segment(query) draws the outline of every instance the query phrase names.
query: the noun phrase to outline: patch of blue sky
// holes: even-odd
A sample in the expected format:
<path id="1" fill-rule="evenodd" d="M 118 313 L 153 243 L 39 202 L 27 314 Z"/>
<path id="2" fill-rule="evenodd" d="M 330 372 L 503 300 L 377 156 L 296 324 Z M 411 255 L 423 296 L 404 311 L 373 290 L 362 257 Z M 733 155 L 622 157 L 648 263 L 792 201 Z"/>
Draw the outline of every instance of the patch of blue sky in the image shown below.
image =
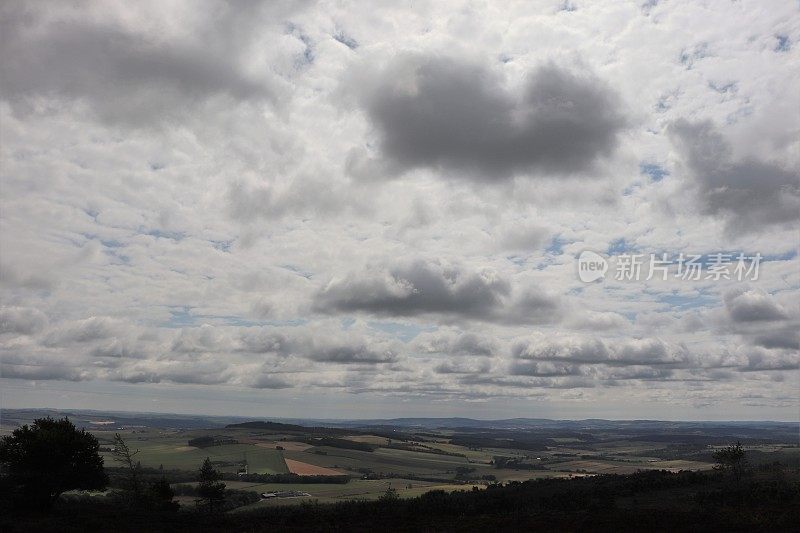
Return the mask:
<path id="1" fill-rule="evenodd" d="M 230 239 L 231 240 L 211 240 L 209 241 L 215 249 L 225 252 L 229 252 L 234 240 Z"/>
<path id="2" fill-rule="evenodd" d="M 780 52 L 788 52 L 791 48 L 791 42 L 788 35 L 782 35 L 780 34 L 775 36 L 777 40 L 777 43 L 773 51 Z"/>
<path id="3" fill-rule="evenodd" d="M 266 326 L 285 326 L 294 327 L 308 324 L 308 319 L 274 320 L 253 320 L 244 318 L 239 316 L 223 315 L 193 314 L 191 307 L 176 307 L 169 310 L 171 317 L 166 323 L 162 324 L 163 327 L 174 328 L 179 328 L 197 326 L 207 323 L 214 323 L 223 325 L 243 327 Z"/>
<path id="4" fill-rule="evenodd" d="M 667 310 L 678 310 L 683 311 L 691 309 L 708 308 L 717 306 L 719 303 L 719 297 L 704 292 L 689 295 L 676 293 L 664 294 L 654 294 L 657 302 L 664 305 Z"/>
<path id="5" fill-rule="evenodd" d="M 639 164 L 640 173 L 649 177 L 652 182 L 660 182 L 665 177 L 669 175 L 669 172 L 660 165 L 653 163 L 647 163 L 643 162 Z"/>
<path id="6" fill-rule="evenodd" d="M 152 236 L 158 239 L 161 238 L 173 240 L 180 241 L 186 238 L 186 234 L 182 232 L 175 232 L 165 231 L 158 229 L 152 229 L 144 231 L 139 230 L 141 234 Z"/>
<path id="7" fill-rule="evenodd" d="M 207 321 L 221 322 L 226 325 L 243 327 L 264 326 L 282 326 L 295 327 L 305 325 L 309 322 L 307 319 L 302 318 L 286 320 L 251 320 L 236 316 L 212 315 L 199 315 L 198 318 Z"/>
<path id="8" fill-rule="evenodd" d="M 606 253 L 611 256 L 625 254 L 638 253 L 638 248 L 633 244 L 627 242 L 625 238 L 619 238 L 612 241 L 607 248 Z"/>
<path id="9" fill-rule="evenodd" d="M 570 241 L 563 239 L 559 236 L 554 236 L 551 240 L 550 244 L 544 249 L 548 254 L 555 255 L 559 255 L 563 254 L 563 248 L 565 244 L 570 244 Z"/>
<path id="10" fill-rule="evenodd" d="M 170 309 L 171 318 L 163 325 L 166 327 L 172 327 L 176 328 L 196 325 L 195 317 L 192 315 L 190 307 L 183 307 L 179 308 Z"/>
<path id="11" fill-rule="evenodd" d="M 528 263 L 528 259 L 526 256 L 514 255 L 510 255 L 512 256 L 507 256 L 506 259 L 510 262 L 518 266 L 523 267 Z"/>

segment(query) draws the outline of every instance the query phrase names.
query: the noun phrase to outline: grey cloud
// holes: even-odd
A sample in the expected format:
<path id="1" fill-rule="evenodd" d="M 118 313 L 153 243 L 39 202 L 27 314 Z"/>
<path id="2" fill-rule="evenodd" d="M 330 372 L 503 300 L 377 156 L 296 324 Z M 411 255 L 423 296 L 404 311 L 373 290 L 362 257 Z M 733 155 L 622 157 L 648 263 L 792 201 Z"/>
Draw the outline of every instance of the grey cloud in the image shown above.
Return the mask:
<path id="1" fill-rule="evenodd" d="M 430 313 L 480 318 L 493 314 L 510 291 L 510 284 L 489 273 L 476 274 L 465 272 L 459 268 L 417 261 L 408 265 L 395 267 L 386 272 L 372 272 L 333 281 L 316 296 L 315 310 L 326 313 L 339 312 L 363 312 L 387 316 L 411 316 Z"/>
<path id="2" fill-rule="evenodd" d="M 542 66 L 531 72 L 521 95 L 513 94 L 505 88 L 500 78 L 484 66 L 449 58 L 408 55 L 399 58 L 380 75 L 380 81 L 367 95 L 364 102 L 368 115 L 381 137 L 381 154 L 389 166 L 401 171 L 421 167 L 456 171 L 461 175 L 489 181 L 506 178 L 514 174 L 534 172 L 570 174 L 588 170 L 599 157 L 611 154 L 617 143 L 617 136 L 625 124 L 617 96 L 590 73 L 569 71 L 554 64 Z"/>
<path id="3" fill-rule="evenodd" d="M 550 233 L 547 229 L 533 225 L 516 225 L 501 235 L 498 244 L 498 249 L 528 253 L 538 249 L 544 244 Z"/>
<path id="4" fill-rule="evenodd" d="M 90 317 L 86 319 L 68 323 L 61 325 L 47 333 L 43 341 L 44 346 L 59 346 L 72 343 L 86 343 L 109 338 L 115 336 L 119 331 L 119 327 L 110 319 L 103 317 Z"/>
<path id="5" fill-rule="evenodd" d="M 357 339 L 351 339 L 341 340 L 321 334 L 315 334 L 302 330 L 285 332 L 281 331 L 274 331 L 270 328 L 249 328 L 240 335 L 241 345 L 241 350 L 251 353 L 263 354 L 272 353 L 282 356 L 295 355 L 319 362 L 347 364 L 373 364 L 393 362 L 397 360 L 397 354 L 396 350 L 382 342 L 375 340 L 369 345 Z"/>
<path id="6" fill-rule="evenodd" d="M 506 313 L 507 320 L 511 322 L 535 324 L 549 324 L 559 322 L 563 316 L 564 310 L 560 300 L 553 296 L 537 290 L 531 289 L 524 292 L 516 300 Z"/>
<path id="7" fill-rule="evenodd" d="M 278 332 L 274 332 L 267 328 L 250 328 L 241 335 L 242 346 L 244 350 L 251 353 L 277 353 L 285 355 L 291 353 L 292 348 L 292 344 L 290 340 L 285 334 Z"/>
<path id="8" fill-rule="evenodd" d="M 70 366 L 66 366 L 50 364 L 44 366 L 19 364 L 11 364 L 4 361 L 1 365 L 0 377 L 5 378 L 27 379 L 38 380 L 52 380 L 81 381 L 92 378 L 89 372 L 83 369 Z"/>
<path id="9" fill-rule="evenodd" d="M 471 333 L 466 333 L 459 336 L 450 346 L 450 353 L 468 355 L 482 355 L 489 356 L 493 353 L 495 346 L 491 339 L 483 338 Z"/>
<path id="10" fill-rule="evenodd" d="M 364 345 L 344 345 L 340 346 L 326 346 L 314 348 L 307 353 L 307 357 L 315 361 L 321 362 L 344 363 L 380 363 L 393 362 L 397 357 L 393 351 L 389 350 L 380 351 L 372 349 Z"/>
<path id="11" fill-rule="evenodd" d="M 441 363 L 434 368 L 434 372 L 441 374 L 486 374 L 491 370 L 491 366 L 488 361 L 472 361 L 466 362 L 462 360 L 457 361 L 446 361 Z"/>
<path id="12" fill-rule="evenodd" d="M 199 327 L 187 328 L 182 329 L 177 337 L 172 344 L 172 351 L 183 353 L 195 353 L 216 351 L 227 345 L 218 328 L 208 325 L 203 325 Z"/>
<path id="13" fill-rule="evenodd" d="M 752 348 L 747 355 L 747 362 L 744 366 L 739 368 L 740 371 L 750 372 L 755 371 L 778 371 L 797 370 L 800 366 L 800 356 L 796 350 L 768 350 L 757 348 Z"/>
<path id="14" fill-rule="evenodd" d="M 516 375 L 542 377 L 575 376 L 582 374 L 580 365 L 560 363 L 549 361 L 514 361 L 510 368 L 510 374 Z"/>
<path id="15" fill-rule="evenodd" d="M 662 380 L 670 378 L 674 373 L 673 369 L 665 368 L 656 368 L 644 366 L 632 366 L 623 368 L 615 368 L 604 376 L 604 379 L 611 380 Z"/>
<path id="16" fill-rule="evenodd" d="M 725 308 L 731 319 L 735 322 L 748 322 L 775 321 L 787 318 L 786 311 L 765 292 L 755 289 L 741 289 L 731 291 L 725 294 L 724 298 Z"/>
<path id="17" fill-rule="evenodd" d="M 584 364 L 599 364 L 625 366 L 636 365 L 666 365 L 683 366 L 689 359 L 689 355 L 683 347 L 669 347 L 658 339 L 633 340 L 619 343 L 607 343 L 597 338 L 578 341 L 541 340 L 535 341 L 522 340 L 512 346 L 512 356 L 517 359 L 536 361 L 561 361 Z"/>
<path id="18" fill-rule="evenodd" d="M 791 350 L 800 350 L 800 331 L 799 333 L 797 324 L 791 327 L 768 332 L 758 335 L 753 339 L 753 343 L 758 346 L 769 349 L 773 349 L 777 348 Z"/>
<path id="19" fill-rule="evenodd" d="M 291 388 L 292 384 L 276 376 L 268 374 L 261 374 L 250 383 L 250 386 L 259 389 L 280 389 Z"/>
<path id="20" fill-rule="evenodd" d="M 38 272 L 30 272 L 29 268 L 15 266 L 4 262 L 0 262 L 0 286 L 6 286 L 16 288 L 26 288 L 36 290 L 51 290 L 57 283 L 56 277 L 50 273 Z"/>
<path id="21" fill-rule="evenodd" d="M 48 321 L 47 317 L 40 311 L 34 308 L 14 307 L 5 307 L 0 310 L 0 334 L 10 333 L 26 335 L 30 335 L 39 332 L 47 325 Z"/>
<path id="22" fill-rule="evenodd" d="M 93 348 L 90 353 L 93 357 L 110 358 L 138 358 L 142 357 L 142 351 L 133 344 L 117 339 L 113 339 Z"/>
<path id="23" fill-rule="evenodd" d="M 566 360 L 579 363 L 592 363 L 601 362 L 609 359 L 609 352 L 605 344 L 599 340 L 591 340 L 573 344 L 535 343 L 524 341 L 516 343 L 512 348 L 512 356 L 519 359 L 539 360 Z"/>
<path id="24" fill-rule="evenodd" d="M 703 213 L 724 218 L 727 222 L 729 229 L 744 232 L 758 231 L 765 226 L 788 223 L 800 219 L 800 176 L 796 170 L 790 170 L 773 163 L 752 159 L 733 161 L 730 146 L 716 130 L 710 121 L 695 123 L 679 119 L 670 126 L 669 131 L 672 140 L 678 147 L 685 161 L 696 189 Z"/>
<path id="25" fill-rule="evenodd" d="M 477 356 L 492 356 L 496 349 L 496 344 L 492 339 L 471 333 L 462 333 L 455 336 L 433 334 L 423 337 L 419 346 L 420 350 L 430 353 L 440 353 L 454 355 Z"/>
<path id="26" fill-rule="evenodd" d="M 595 383 L 588 379 L 581 377 L 574 376 L 552 377 L 529 377 L 519 376 L 515 378 L 477 375 L 466 375 L 459 378 L 460 383 L 466 385 L 487 385 L 503 387 L 512 387 L 528 389 L 535 388 L 565 389 L 582 388 L 591 388 L 595 386 Z"/>
<path id="27" fill-rule="evenodd" d="M 19 104 L 35 97 L 56 97 L 88 104 L 101 118 L 112 121 L 139 122 L 147 119 L 170 116 L 214 96 L 225 96 L 237 101 L 252 101 L 273 98 L 274 91 L 268 78 L 249 75 L 238 63 L 237 51 L 246 43 L 239 42 L 249 26 L 245 11 L 222 4 L 205 7 L 214 12 L 200 39 L 182 42 L 162 36 L 158 39 L 103 19 L 88 6 L 65 15 L 48 5 L 9 3 L 2 12 L 2 36 L 3 60 L 0 69 L 0 93 L 11 102 Z M 259 19 L 255 9 L 251 18 Z M 239 27 L 231 27 L 239 20 Z"/>
<path id="28" fill-rule="evenodd" d="M 386 269 L 372 270 L 333 280 L 315 296 L 313 310 L 326 314 L 362 312 L 380 316 L 402 317 L 432 315 L 521 324 L 541 324 L 557 322 L 562 317 L 562 307 L 559 299 L 532 288 L 520 292 L 515 296 L 510 282 L 491 271 L 470 272 L 460 267 L 419 260 Z"/>
<path id="29" fill-rule="evenodd" d="M 219 361 L 197 361 L 190 364 L 174 361 L 146 361 L 131 367 L 121 368 L 110 373 L 108 377 L 115 380 L 136 383 L 154 383 L 169 382 L 181 384 L 191 384 L 210 385 L 223 384 L 229 382 L 232 376 L 226 364 Z"/>
<path id="30" fill-rule="evenodd" d="M 629 325 L 628 320 L 620 314 L 613 312 L 599 312 L 585 311 L 574 316 L 569 321 L 569 325 L 577 329 L 582 329 L 594 331 L 623 330 Z"/>

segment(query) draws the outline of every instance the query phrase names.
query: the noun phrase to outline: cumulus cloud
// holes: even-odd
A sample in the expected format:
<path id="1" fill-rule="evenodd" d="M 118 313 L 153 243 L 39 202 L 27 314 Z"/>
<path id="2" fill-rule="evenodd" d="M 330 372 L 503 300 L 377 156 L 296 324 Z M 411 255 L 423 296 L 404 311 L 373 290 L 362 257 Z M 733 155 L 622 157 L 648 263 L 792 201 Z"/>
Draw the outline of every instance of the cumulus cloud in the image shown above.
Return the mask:
<path id="1" fill-rule="evenodd" d="M 253 4 L 244 9 L 216 1 L 203 7 L 208 19 L 193 13 L 182 14 L 197 33 L 190 37 L 173 33 L 167 23 L 137 26 L 97 5 L 86 4 L 79 6 L 48 2 L 34 3 L 10 2 L 1 11 L 3 60 L 0 70 L 0 94 L 13 103 L 36 106 L 35 98 L 55 98 L 84 104 L 105 120 L 142 123 L 155 117 L 173 117 L 214 97 L 224 97 L 236 101 L 263 101 L 275 99 L 276 83 L 267 64 L 254 70 L 241 61 L 256 21 L 268 22 L 266 5 Z M 130 20 L 137 18 L 135 6 L 131 6 Z"/>
<path id="2" fill-rule="evenodd" d="M 724 300 L 726 310 L 731 319 L 735 322 L 751 322 L 774 321 L 781 320 L 787 318 L 787 313 L 770 295 L 762 291 L 755 289 L 736 289 L 725 293 Z"/>
<path id="3" fill-rule="evenodd" d="M 422 260 L 385 270 L 381 269 L 351 275 L 343 279 L 334 279 L 316 296 L 315 309 L 321 312 L 363 312 L 386 316 L 410 316 L 428 314 L 452 315 L 476 318 L 485 318 L 495 312 L 510 291 L 510 284 L 490 271 L 471 273 L 457 267 Z"/>
<path id="4" fill-rule="evenodd" d="M 345 345 L 343 346 L 328 346 L 316 347 L 308 353 L 308 357 L 313 360 L 322 362 L 341 363 L 365 363 L 369 364 L 393 362 L 396 358 L 396 354 L 390 350 L 380 351 L 373 349 L 363 345 Z"/>
<path id="5" fill-rule="evenodd" d="M 45 337 L 43 343 L 48 346 L 56 346 L 74 343 L 86 343 L 98 340 L 110 338 L 120 331 L 119 324 L 113 320 L 106 317 L 90 317 L 90 318 L 61 324 L 49 331 Z"/>
<path id="6" fill-rule="evenodd" d="M 437 333 L 424 334 L 417 339 L 416 346 L 420 351 L 428 353 L 439 353 L 453 355 L 478 356 L 490 356 L 494 354 L 497 348 L 496 342 L 490 338 L 472 333 L 465 333 L 451 334 L 436 332 Z"/>
<path id="7" fill-rule="evenodd" d="M 379 80 L 365 93 L 363 104 L 381 139 L 380 154 L 389 169 L 400 171 L 421 167 L 443 170 L 485 181 L 500 180 L 516 174 L 540 173 L 573 174 L 588 170 L 599 157 L 611 154 L 625 122 L 618 99 L 612 90 L 590 73 L 573 71 L 550 62 L 529 72 L 524 88 L 518 93 L 507 88 L 501 76 L 484 65 L 454 58 L 416 54 L 400 56 L 375 77 Z"/>
<path id="8" fill-rule="evenodd" d="M 5 307 L 0 310 L 0 334 L 11 333 L 25 335 L 30 335 L 41 331 L 48 323 L 47 317 L 41 311 L 31 308 L 9 307 Z"/>
<path id="9" fill-rule="evenodd" d="M 535 361 L 563 361 L 582 364 L 631 365 L 676 365 L 685 363 L 688 359 L 687 351 L 680 347 L 669 347 L 660 339 L 637 339 L 626 341 L 607 342 L 600 339 L 551 339 L 539 337 L 537 338 L 520 340 L 513 345 L 512 354 L 516 359 Z"/>
<path id="10" fill-rule="evenodd" d="M 777 163 L 755 159 L 735 160 L 729 145 L 710 121 L 694 122 L 679 118 L 670 127 L 668 132 L 680 151 L 689 172 L 692 183 L 696 190 L 702 212 L 725 219 L 730 229 L 742 232 L 757 232 L 769 226 L 797 221 L 800 217 L 800 176 L 796 169 L 785 168 Z"/>
<path id="11" fill-rule="evenodd" d="M 323 313 L 365 313 L 377 316 L 405 317 L 424 316 L 438 317 L 445 321 L 456 318 L 524 324 L 556 323 L 561 317 L 562 305 L 559 298 L 535 287 L 513 290 L 511 282 L 492 270 L 470 271 L 462 267 L 435 261 L 417 260 L 389 268 L 373 268 L 330 281 L 315 297 L 314 310 Z"/>

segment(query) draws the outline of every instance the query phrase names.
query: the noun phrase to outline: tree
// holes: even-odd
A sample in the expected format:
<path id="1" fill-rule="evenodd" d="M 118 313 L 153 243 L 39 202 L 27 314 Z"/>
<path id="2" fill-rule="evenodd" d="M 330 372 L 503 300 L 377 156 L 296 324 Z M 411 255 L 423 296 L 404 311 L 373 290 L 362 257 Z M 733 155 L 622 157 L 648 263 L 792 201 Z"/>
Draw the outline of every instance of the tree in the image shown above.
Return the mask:
<path id="1" fill-rule="evenodd" d="M 162 476 L 158 481 L 151 482 L 148 488 L 147 495 L 148 502 L 155 510 L 162 511 L 177 511 L 179 507 L 178 503 L 172 501 L 175 495 L 174 491 L 165 477 Z"/>
<path id="2" fill-rule="evenodd" d="M 34 420 L 32 426 L 24 425 L 14 430 L 10 436 L 4 436 L 0 442 L 0 461 L 14 496 L 19 497 L 22 503 L 39 508 L 50 508 L 61 493 L 70 490 L 103 490 L 109 481 L 103 467 L 103 459 L 99 453 L 99 444 L 94 436 L 82 429 L 78 430 L 66 417 L 58 420 L 47 417 Z"/>
<path id="3" fill-rule="evenodd" d="M 141 499 L 143 494 L 141 478 L 141 463 L 133 458 L 140 452 L 137 450 L 132 452 L 119 433 L 116 433 L 114 437 L 114 446 L 112 452 L 112 456 L 115 461 L 123 465 L 126 470 L 125 489 L 131 492 L 133 500 L 137 501 Z"/>
<path id="4" fill-rule="evenodd" d="M 389 503 L 399 500 L 399 495 L 398 490 L 390 486 L 389 486 L 384 493 L 379 499 L 379 501 Z"/>
<path id="5" fill-rule="evenodd" d="M 721 449 L 714 453 L 713 457 L 716 462 L 715 469 L 722 472 L 730 474 L 734 479 L 738 485 L 748 465 L 745 451 L 742 447 L 740 441 L 735 444 Z"/>
<path id="6" fill-rule="evenodd" d="M 199 481 L 198 494 L 204 504 L 208 506 L 209 512 L 214 513 L 214 504 L 224 501 L 226 484 L 220 481 L 221 477 L 220 473 L 215 470 L 209 458 L 206 458 L 201 467 L 199 473 Z"/>

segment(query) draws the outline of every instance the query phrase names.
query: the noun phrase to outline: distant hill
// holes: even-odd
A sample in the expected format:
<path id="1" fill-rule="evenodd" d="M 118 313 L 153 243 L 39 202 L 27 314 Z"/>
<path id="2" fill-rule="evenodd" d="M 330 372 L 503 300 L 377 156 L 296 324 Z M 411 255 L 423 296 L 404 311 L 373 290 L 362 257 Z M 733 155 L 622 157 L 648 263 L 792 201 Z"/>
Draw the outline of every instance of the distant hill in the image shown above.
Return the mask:
<path id="1" fill-rule="evenodd" d="M 252 421 L 248 422 L 236 423 L 225 425 L 226 429 L 260 429 L 267 430 L 290 431 L 307 432 L 310 428 L 292 424 L 288 424 L 266 421 Z"/>

